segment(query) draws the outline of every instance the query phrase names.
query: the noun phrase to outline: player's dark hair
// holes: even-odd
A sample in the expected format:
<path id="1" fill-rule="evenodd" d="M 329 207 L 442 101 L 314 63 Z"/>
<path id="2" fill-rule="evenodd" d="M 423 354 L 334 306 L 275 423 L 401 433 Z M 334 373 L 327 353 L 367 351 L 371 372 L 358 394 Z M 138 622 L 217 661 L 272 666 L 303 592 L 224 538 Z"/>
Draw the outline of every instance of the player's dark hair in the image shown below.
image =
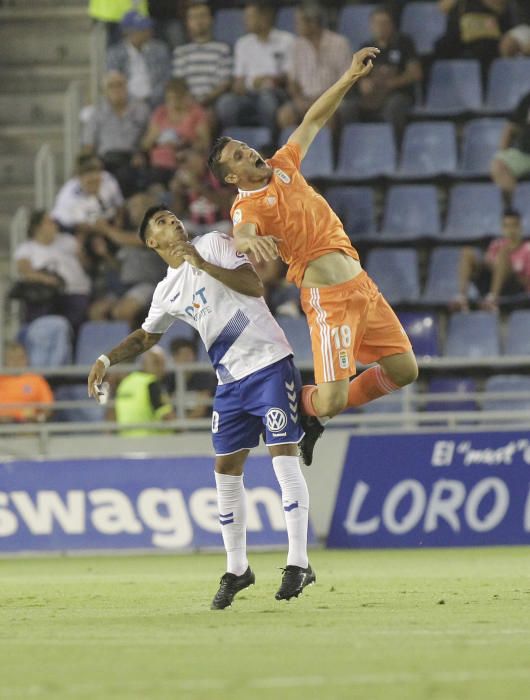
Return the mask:
<path id="1" fill-rule="evenodd" d="M 77 157 L 76 162 L 76 171 L 78 175 L 85 174 L 89 172 L 100 171 L 104 168 L 101 161 L 97 156 L 93 154 L 82 154 Z"/>
<path id="2" fill-rule="evenodd" d="M 143 241 L 144 245 L 146 242 L 146 233 L 151 220 L 155 214 L 161 211 L 165 211 L 166 207 L 159 205 L 154 205 L 147 209 L 144 215 L 138 231 L 139 238 Z"/>
<path id="3" fill-rule="evenodd" d="M 35 210 L 31 213 L 28 225 L 27 234 L 28 238 L 31 239 L 33 238 L 35 234 L 37 229 L 41 224 L 47 212 L 43 209 L 38 209 L 40 210 Z"/>
<path id="4" fill-rule="evenodd" d="M 221 155 L 224 148 L 232 139 L 227 136 L 222 136 L 216 140 L 208 156 L 208 167 L 219 182 L 226 185 L 225 178 L 228 173 L 226 165 L 220 162 Z"/>
<path id="5" fill-rule="evenodd" d="M 519 220 L 521 219 L 521 215 L 519 211 L 511 207 L 508 207 L 504 209 L 503 214 L 503 218 L 515 218 Z"/>

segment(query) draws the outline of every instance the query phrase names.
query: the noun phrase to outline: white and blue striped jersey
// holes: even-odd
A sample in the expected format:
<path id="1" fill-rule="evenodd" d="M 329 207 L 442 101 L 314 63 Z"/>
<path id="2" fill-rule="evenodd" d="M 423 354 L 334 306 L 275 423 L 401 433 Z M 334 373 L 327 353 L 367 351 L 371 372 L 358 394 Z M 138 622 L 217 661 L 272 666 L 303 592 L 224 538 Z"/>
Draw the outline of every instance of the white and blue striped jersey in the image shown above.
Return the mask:
<path id="1" fill-rule="evenodd" d="M 252 297 L 234 291 L 204 272 L 185 262 L 178 268 L 168 268 L 166 277 L 157 285 L 148 315 L 141 328 L 150 333 L 165 333 L 176 319 L 181 319 L 198 331 L 214 367 L 220 384 L 225 384 L 241 379 L 286 357 L 293 354 L 293 350 L 262 297 Z M 201 256 L 210 263 L 228 269 L 235 269 L 250 262 L 246 255 L 236 251 L 232 239 L 227 235 L 214 231 L 200 237 L 193 242 Z"/>

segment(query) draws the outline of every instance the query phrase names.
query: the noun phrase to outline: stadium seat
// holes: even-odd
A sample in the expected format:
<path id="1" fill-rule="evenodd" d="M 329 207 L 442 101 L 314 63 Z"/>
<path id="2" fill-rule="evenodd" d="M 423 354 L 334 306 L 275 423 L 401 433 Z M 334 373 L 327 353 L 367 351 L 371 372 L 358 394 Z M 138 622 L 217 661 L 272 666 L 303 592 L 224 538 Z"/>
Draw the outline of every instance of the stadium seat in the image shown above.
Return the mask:
<path id="1" fill-rule="evenodd" d="M 497 314 L 484 311 L 475 311 L 464 313 L 455 313 L 450 317 L 448 326 L 445 355 L 449 357 L 487 358 L 496 357 L 500 354 L 499 332 Z"/>
<path id="2" fill-rule="evenodd" d="M 447 305 L 459 294 L 459 288 L 458 273 L 461 248 L 457 246 L 447 246 L 433 249 L 431 253 L 428 267 L 427 278 L 424 292 L 422 296 L 422 301 L 428 305 Z"/>
<path id="3" fill-rule="evenodd" d="M 366 268 L 369 274 L 374 280 L 382 293 L 390 303 L 395 304 L 416 302 L 419 298 L 419 288 L 418 255 L 416 250 L 409 248 L 378 248 L 372 250 L 368 255 Z"/>
<path id="4" fill-rule="evenodd" d="M 431 313 L 407 312 L 399 312 L 399 319 L 411 341 L 416 356 L 421 357 L 430 357 L 439 355 L 438 335 L 436 319 Z"/>
<path id="5" fill-rule="evenodd" d="M 519 183 L 516 189 L 513 201 L 514 207 L 517 211 L 519 211 L 522 217 L 522 224 L 525 237 L 530 237 L 530 182 L 522 182 L 524 183 Z"/>
<path id="6" fill-rule="evenodd" d="M 317 135 L 302 162 L 301 173 L 307 178 L 316 178 L 321 177 L 326 178 L 331 176 L 333 171 L 333 159 L 332 138 L 330 129 L 325 126 Z M 281 145 L 285 144 L 294 129 L 292 128 L 286 128 L 281 131 L 279 143 Z"/>
<path id="7" fill-rule="evenodd" d="M 280 7 L 276 15 L 275 25 L 278 29 L 290 32 L 295 33 L 295 7 Z"/>
<path id="8" fill-rule="evenodd" d="M 370 40 L 371 35 L 370 22 L 370 17 L 377 4 L 362 4 L 343 7 L 338 16 L 337 29 L 338 32 L 345 35 L 349 40 L 354 51 L 355 51 L 363 44 Z"/>
<path id="9" fill-rule="evenodd" d="M 223 132 L 223 136 L 228 136 L 236 140 L 245 142 L 254 149 L 259 150 L 265 146 L 269 146 L 274 143 L 273 137 L 270 128 L 266 127 L 255 127 L 234 126 L 226 128 Z"/>
<path id="10" fill-rule="evenodd" d="M 396 169 L 396 150 L 392 130 L 390 124 L 348 124 L 343 128 L 339 152 L 339 161 L 337 170 L 335 174 L 339 179 L 367 179 L 394 173 Z"/>
<path id="11" fill-rule="evenodd" d="M 372 401 L 360 407 L 364 414 L 380 414 L 391 413 L 389 414 L 401 413 L 408 410 L 415 411 L 416 403 L 409 400 L 416 396 L 417 390 L 416 385 L 412 384 L 403 389 L 396 391 Z M 393 425 L 402 428 L 402 423 L 387 424 L 389 427 Z"/>
<path id="12" fill-rule="evenodd" d="M 463 397 L 468 394 L 476 392 L 477 389 L 475 380 L 471 378 L 447 378 L 441 377 L 430 379 L 427 389 L 428 393 L 436 393 L 440 394 L 453 393 Z M 425 406 L 425 411 L 445 411 L 449 412 L 458 411 L 473 411 L 477 410 L 477 403 L 475 399 L 461 400 L 461 401 L 449 399 L 430 399 Z"/>
<path id="13" fill-rule="evenodd" d="M 446 26 L 446 15 L 438 9 L 437 3 L 433 2 L 406 2 L 401 16 L 400 31 L 412 37 L 415 43 L 416 49 L 420 55 L 427 55 L 433 53 L 435 41 L 444 34 Z"/>
<path id="14" fill-rule="evenodd" d="M 486 382 L 484 388 L 485 392 L 524 392 L 528 395 L 523 398 L 492 398 L 483 400 L 483 410 L 489 410 L 530 411 L 530 377 L 523 375 L 496 375 L 489 378 Z"/>
<path id="15" fill-rule="evenodd" d="M 159 344 L 166 352 L 170 352 L 170 346 L 173 339 L 178 338 L 183 338 L 195 341 L 201 343 L 200 339 L 193 327 L 181 320 L 176 320 L 173 324 L 162 337 Z"/>
<path id="16" fill-rule="evenodd" d="M 88 321 L 81 326 L 78 337 L 74 363 L 84 365 L 91 365 L 98 356 L 120 343 L 130 332 L 130 328 L 128 323 L 123 321 Z"/>
<path id="17" fill-rule="evenodd" d="M 375 220 L 374 193 L 372 188 L 366 187 L 337 186 L 326 189 L 326 199 L 341 220 L 349 237 L 353 240 L 370 236 L 374 234 L 376 230 Z"/>
<path id="18" fill-rule="evenodd" d="M 518 310 L 512 312 L 508 320 L 506 338 L 505 349 L 504 354 L 514 356 L 530 356 L 530 310 Z"/>
<path id="19" fill-rule="evenodd" d="M 293 348 L 295 355 L 295 361 L 312 361 L 313 357 L 311 347 L 311 340 L 309 330 L 305 316 L 297 317 L 278 315 L 276 319 L 283 330 L 286 336 Z"/>
<path id="20" fill-rule="evenodd" d="M 68 320 L 62 316 L 56 315 L 44 315 L 30 322 L 23 330 L 20 335 L 20 340 L 25 346 L 28 358 L 29 365 L 33 367 L 54 367 L 71 364 L 73 353 L 73 338 L 72 329 Z M 92 358 L 92 362 L 101 352 Z"/>
<path id="21" fill-rule="evenodd" d="M 382 235 L 386 238 L 396 240 L 411 240 L 423 237 L 438 237 L 441 229 L 436 187 L 430 185 L 400 185 L 391 187 L 387 195 L 382 226 Z"/>
<path id="22" fill-rule="evenodd" d="M 466 183 L 454 186 L 450 193 L 447 221 L 443 234 L 445 238 L 467 241 L 472 241 L 487 236 L 498 234 L 500 229 L 502 212 L 502 201 L 499 189 L 493 184 L 484 184 Z"/>
<path id="23" fill-rule="evenodd" d="M 80 384 L 76 384 L 59 386 L 54 392 L 55 399 L 58 401 L 85 401 L 87 405 L 67 408 L 59 408 L 54 411 L 54 420 L 61 422 L 96 422 L 105 420 L 106 406 L 97 404 L 95 400 L 89 400 L 87 393 L 87 387 L 86 382 Z"/>
<path id="24" fill-rule="evenodd" d="M 530 58 L 519 58 L 498 58 L 492 64 L 489 71 L 487 95 L 485 111 L 497 113 L 509 113 L 515 108 L 522 97 L 530 91 Z"/>
<path id="25" fill-rule="evenodd" d="M 404 136 L 398 175 L 403 177 L 426 178 L 447 174 L 452 174 L 457 167 L 456 127 L 450 122 L 416 122 L 407 126 Z"/>
<path id="26" fill-rule="evenodd" d="M 424 107 L 417 108 L 416 113 L 433 116 L 454 115 L 480 111 L 482 104 L 482 95 L 480 65 L 477 60 L 442 60 L 434 63 L 429 80 L 426 102 Z"/>
<path id="27" fill-rule="evenodd" d="M 246 29 L 244 21 L 244 14 L 242 9 L 232 8 L 216 10 L 214 17 L 214 21 L 213 32 L 215 40 L 219 41 L 223 41 L 233 46 L 238 39 L 246 33 Z"/>
<path id="28" fill-rule="evenodd" d="M 499 146 L 501 134 L 506 122 L 502 119 L 476 119 L 468 122 L 464 127 L 463 132 L 462 155 L 458 175 L 466 177 L 488 176 L 492 159 Z"/>

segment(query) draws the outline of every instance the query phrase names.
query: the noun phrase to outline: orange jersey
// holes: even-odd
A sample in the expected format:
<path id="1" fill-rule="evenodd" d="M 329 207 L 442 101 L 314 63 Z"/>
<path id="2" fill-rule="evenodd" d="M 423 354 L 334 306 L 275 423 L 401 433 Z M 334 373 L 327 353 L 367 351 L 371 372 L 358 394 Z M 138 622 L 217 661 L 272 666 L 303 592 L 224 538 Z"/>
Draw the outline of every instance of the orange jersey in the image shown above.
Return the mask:
<path id="1" fill-rule="evenodd" d="M 258 235 L 270 235 L 280 239 L 279 250 L 281 257 L 289 267 L 286 278 L 300 288 L 305 270 L 309 262 L 328 253 L 340 251 L 358 260 L 359 256 L 345 232 L 340 220 L 323 197 L 310 186 L 300 172 L 301 156 L 299 144 L 289 143 L 278 150 L 268 163 L 274 170 L 271 180 L 265 187 L 252 191 L 239 191 L 231 210 L 234 227 L 247 223 L 256 224 Z"/>
<path id="2" fill-rule="evenodd" d="M 41 409 L 36 409 L 31 405 L 34 403 L 47 403 L 52 404 L 53 400 L 53 394 L 49 385 L 45 379 L 39 375 L 29 374 L 21 375 L 4 375 L 0 376 L 0 416 L 6 416 L 16 421 L 22 421 L 34 418 L 35 414 Z M 12 403 L 28 403 L 28 408 L 11 408 L 3 407 L 3 404 L 9 404 Z"/>

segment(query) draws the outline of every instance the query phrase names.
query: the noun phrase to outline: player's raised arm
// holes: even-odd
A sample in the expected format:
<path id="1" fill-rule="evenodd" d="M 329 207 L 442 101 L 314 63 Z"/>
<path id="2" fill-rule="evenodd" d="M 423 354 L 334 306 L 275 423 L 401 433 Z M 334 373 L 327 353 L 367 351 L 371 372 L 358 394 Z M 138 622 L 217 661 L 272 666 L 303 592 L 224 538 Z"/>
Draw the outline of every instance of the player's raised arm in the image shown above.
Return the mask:
<path id="1" fill-rule="evenodd" d="M 335 112 L 345 95 L 358 80 L 370 73 L 373 67 L 373 61 L 381 51 L 374 47 L 367 47 L 353 54 L 352 64 L 340 78 L 313 103 L 306 113 L 302 122 L 295 130 L 287 141 L 291 143 L 299 144 L 301 151 L 301 157 L 303 158 L 317 134 Z"/>
<path id="2" fill-rule="evenodd" d="M 149 333 L 142 329 L 137 329 L 129 335 L 106 355 L 101 355 L 92 366 L 88 378 L 88 395 L 98 400 L 98 387 L 102 382 L 107 370 L 109 366 L 135 359 L 139 355 L 153 347 L 161 338 L 162 334 Z"/>
<path id="3" fill-rule="evenodd" d="M 257 226 L 253 223 L 244 223 L 234 226 L 233 234 L 235 246 L 238 251 L 247 254 L 251 254 L 255 257 L 257 262 L 273 260 L 278 257 L 278 249 L 277 247 L 278 239 L 272 236 L 259 236 L 257 233 Z"/>

